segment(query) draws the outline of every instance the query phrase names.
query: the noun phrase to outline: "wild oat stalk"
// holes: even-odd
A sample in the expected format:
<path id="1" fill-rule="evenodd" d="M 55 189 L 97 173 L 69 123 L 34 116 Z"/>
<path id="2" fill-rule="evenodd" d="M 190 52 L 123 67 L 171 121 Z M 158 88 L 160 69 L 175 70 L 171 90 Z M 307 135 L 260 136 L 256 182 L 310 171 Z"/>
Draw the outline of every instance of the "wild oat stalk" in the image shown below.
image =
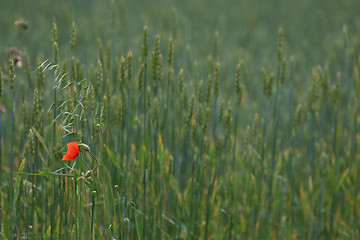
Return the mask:
<path id="1" fill-rule="evenodd" d="M 57 78 L 58 73 L 57 68 L 58 70 L 58 47 L 57 26 L 55 22 L 53 24 L 52 34 L 53 54 L 54 76 L 54 82 L 53 105 L 53 117 L 52 146 L 52 158 L 53 162 L 55 159 L 55 150 L 56 134 L 56 130 L 57 108 L 57 84 L 58 76 Z M 51 238 L 52 240 L 55 226 L 55 214 L 56 206 L 57 200 L 56 202 L 57 196 L 56 178 L 57 177 L 53 176 L 53 185 L 54 189 L 53 202 L 51 210 Z M 54 162 L 52 164 L 54 168 L 56 167 L 56 163 Z"/>
<path id="2" fill-rule="evenodd" d="M 278 132 L 279 119 L 278 118 L 279 107 L 280 89 L 280 85 L 281 81 L 280 76 L 281 72 L 281 66 L 283 58 L 283 30 L 281 27 L 278 32 L 278 55 L 277 57 L 278 61 L 276 83 L 276 90 L 274 102 L 273 115 L 273 134 L 271 154 L 271 170 L 270 179 L 268 201 L 268 213 L 269 215 L 271 211 L 272 197 L 273 182 L 275 167 L 275 160 L 277 148 L 277 144 L 278 138 L 277 136 Z"/>
<path id="3" fill-rule="evenodd" d="M 240 62 L 236 67 L 235 89 L 236 97 L 237 99 L 235 109 L 234 133 L 233 153 L 231 168 L 233 171 L 235 168 L 236 155 L 237 137 L 238 117 L 238 113 L 241 102 L 242 94 L 242 87 L 240 82 L 241 76 L 241 67 Z M 229 231 L 229 239 L 232 239 L 232 229 L 234 225 L 234 221 L 233 216 L 235 215 L 234 211 L 235 203 L 234 194 L 235 196 L 235 189 L 234 184 L 232 184 L 232 188 L 230 190 L 231 208 L 230 206 L 231 213 L 231 217 Z M 229 177 L 229 182 L 234 181 L 232 182 L 237 182 L 234 180 L 235 176 L 230 174 Z"/>
<path id="4" fill-rule="evenodd" d="M 14 216 L 13 215 L 14 213 L 12 208 L 13 194 L 13 172 L 14 152 L 14 105 L 15 85 L 15 68 L 14 63 L 11 59 L 10 61 L 9 74 L 10 81 L 11 99 L 11 138 L 10 159 L 10 187 L 9 202 L 9 206 L 10 210 L 9 210 L 11 221 L 10 219 L 11 236 L 12 240 L 15 236 L 14 237 L 13 227 L 13 220 Z"/>

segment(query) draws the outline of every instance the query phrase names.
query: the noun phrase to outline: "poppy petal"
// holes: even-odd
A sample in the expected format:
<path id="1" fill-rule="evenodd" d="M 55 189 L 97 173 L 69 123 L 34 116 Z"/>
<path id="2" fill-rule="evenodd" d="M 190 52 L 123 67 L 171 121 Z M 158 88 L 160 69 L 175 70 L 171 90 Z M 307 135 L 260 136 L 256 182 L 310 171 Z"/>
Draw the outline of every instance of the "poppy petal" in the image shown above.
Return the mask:
<path id="1" fill-rule="evenodd" d="M 79 147 L 77 143 L 78 142 L 71 142 L 67 144 L 68 148 L 67 152 L 62 159 L 64 162 L 64 160 L 66 161 L 70 161 L 75 159 L 79 153 Z"/>

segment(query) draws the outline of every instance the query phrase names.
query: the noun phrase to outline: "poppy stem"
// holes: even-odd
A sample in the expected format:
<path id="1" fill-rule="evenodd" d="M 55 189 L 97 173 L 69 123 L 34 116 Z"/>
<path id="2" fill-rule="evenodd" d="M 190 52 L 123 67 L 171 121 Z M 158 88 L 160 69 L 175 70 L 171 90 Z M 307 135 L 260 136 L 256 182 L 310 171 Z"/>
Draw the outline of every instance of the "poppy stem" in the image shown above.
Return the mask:
<path id="1" fill-rule="evenodd" d="M 92 157 L 96 160 L 97 164 L 97 165 L 101 165 L 100 164 L 96 156 L 90 151 L 88 151 Z"/>
<path id="2" fill-rule="evenodd" d="M 83 162 L 85 162 L 83 163 L 87 166 L 88 170 L 91 170 L 91 168 L 83 158 L 79 156 L 79 159 Z"/>
<path id="3" fill-rule="evenodd" d="M 75 198 L 75 239 L 77 240 L 78 238 L 78 228 L 77 224 L 78 216 L 78 205 L 77 207 L 78 202 L 77 187 L 77 180 L 75 177 L 74 181 L 75 180 L 74 184 L 75 184 L 74 192 Z"/>

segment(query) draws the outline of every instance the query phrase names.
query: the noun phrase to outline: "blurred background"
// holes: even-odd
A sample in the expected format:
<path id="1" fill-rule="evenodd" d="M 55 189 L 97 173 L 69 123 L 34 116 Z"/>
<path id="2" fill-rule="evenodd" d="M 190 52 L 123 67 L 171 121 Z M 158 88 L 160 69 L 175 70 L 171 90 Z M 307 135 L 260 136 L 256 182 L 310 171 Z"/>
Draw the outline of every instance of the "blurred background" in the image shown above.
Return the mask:
<path id="1" fill-rule="evenodd" d="M 136 50 L 141 43 L 140 35 L 144 25 L 149 25 L 150 36 L 160 32 L 167 39 L 173 28 L 173 24 L 177 24 L 178 46 L 182 47 L 187 45 L 202 46 L 191 49 L 195 58 L 206 57 L 212 45 L 214 32 L 219 31 L 221 42 L 220 56 L 228 61 L 232 61 L 241 53 L 253 61 L 260 64 L 268 62 L 266 58 L 275 54 L 276 49 L 268 46 L 276 46 L 277 28 L 284 27 L 286 50 L 292 53 L 302 60 L 306 67 L 315 63 L 322 64 L 324 60 L 324 55 L 328 56 L 327 60 L 331 62 L 331 56 L 327 55 L 328 49 L 339 48 L 339 52 L 343 45 L 341 34 L 342 28 L 346 24 L 350 36 L 359 35 L 360 27 L 360 2 L 355 0 L 334 1 L 336 0 L 303 1 L 287 0 L 258 1 L 246 0 L 201 0 L 163 1 L 149 0 L 117 1 L 113 0 L 103 1 L 96 0 L 92 1 L 71 0 L 55 1 L 40 0 L 36 1 L 21 0 L 15 1 L 7 1 L 3 0 L 1 4 L 0 25 L 1 34 L 0 41 L 2 55 L 9 46 L 21 46 L 28 51 L 31 56 L 39 52 L 49 55 L 51 51 L 51 30 L 52 22 L 56 21 L 58 25 L 60 48 L 68 48 L 72 22 L 75 21 L 78 31 L 76 53 L 85 60 L 95 62 L 97 54 L 96 39 L 100 37 L 106 41 L 111 39 L 117 51 Z M 20 18 L 30 22 L 30 27 L 23 37 L 23 31 L 14 27 L 14 22 Z M 173 21 L 174 16 L 173 7 L 176 11 L 176 23 Z M 182 49 L 178 49 L 177 55 L 181 55 Z"/>

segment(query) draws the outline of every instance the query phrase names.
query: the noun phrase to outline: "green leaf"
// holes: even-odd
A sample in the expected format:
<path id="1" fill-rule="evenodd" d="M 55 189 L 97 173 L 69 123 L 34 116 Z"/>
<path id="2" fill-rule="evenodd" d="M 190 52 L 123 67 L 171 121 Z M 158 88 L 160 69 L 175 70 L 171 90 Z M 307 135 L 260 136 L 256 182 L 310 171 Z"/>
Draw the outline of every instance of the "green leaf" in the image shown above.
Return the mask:
<path id="1" fill-rule="evenodd" d="M 336 192 L 337 191 L 342 187 L 344 181 L 347 177 L 349 172 L 349 168 L 347 168 L 343 173 L 336 188 Z"/>
<path id="2" fill-rule="evenodd" d="M 42 173 L 35 173 L 37 174 L 29 173 L 23 173 L 24 175 L 37 176 L 63 176 L 75 178 L 75 176 L 74 175 L 66 174 L 59 173 L 53 172 L 46 172 Z"/>
<path id="3" fill-rule="evenodd" d="M 51 155 L 45 143 L 45 142 L 41 136 L 33 126 L 32 126 L 31 130 L 37 137 L 40 142 L 43 146 L 45 150 L 49 157 L 51 157 Z"/>
<path id="4" fill-rule="evenodd" d="M 0 232 L 1 240 L 7 240 L 7 239 L 4 234 Z"/>
<path id="5" fill-rule="evenodd" d="M 118 171 L 119 171 L 120 175 L 124 175 L 122 173 L 122 171 L 119 165 L 119 159 L 116 158 L 114 154 L 108 146 L 104 144 L 104 146 L 107 152 L 109 157 L 115 166 Z"/>
<path id="6" fill-rule="evenodd" d="M 15 190 L 14 194 L 13 203 L 13 209 L 15 209 L 15 205 L 17 198 L 19 194 L 20 183 L 22 176 L 25 162 L 25 158 L 24 158 L 21 163 L 19 167 L 18 173 L 17 174 L 15 187 L 14 192 Z"/>

